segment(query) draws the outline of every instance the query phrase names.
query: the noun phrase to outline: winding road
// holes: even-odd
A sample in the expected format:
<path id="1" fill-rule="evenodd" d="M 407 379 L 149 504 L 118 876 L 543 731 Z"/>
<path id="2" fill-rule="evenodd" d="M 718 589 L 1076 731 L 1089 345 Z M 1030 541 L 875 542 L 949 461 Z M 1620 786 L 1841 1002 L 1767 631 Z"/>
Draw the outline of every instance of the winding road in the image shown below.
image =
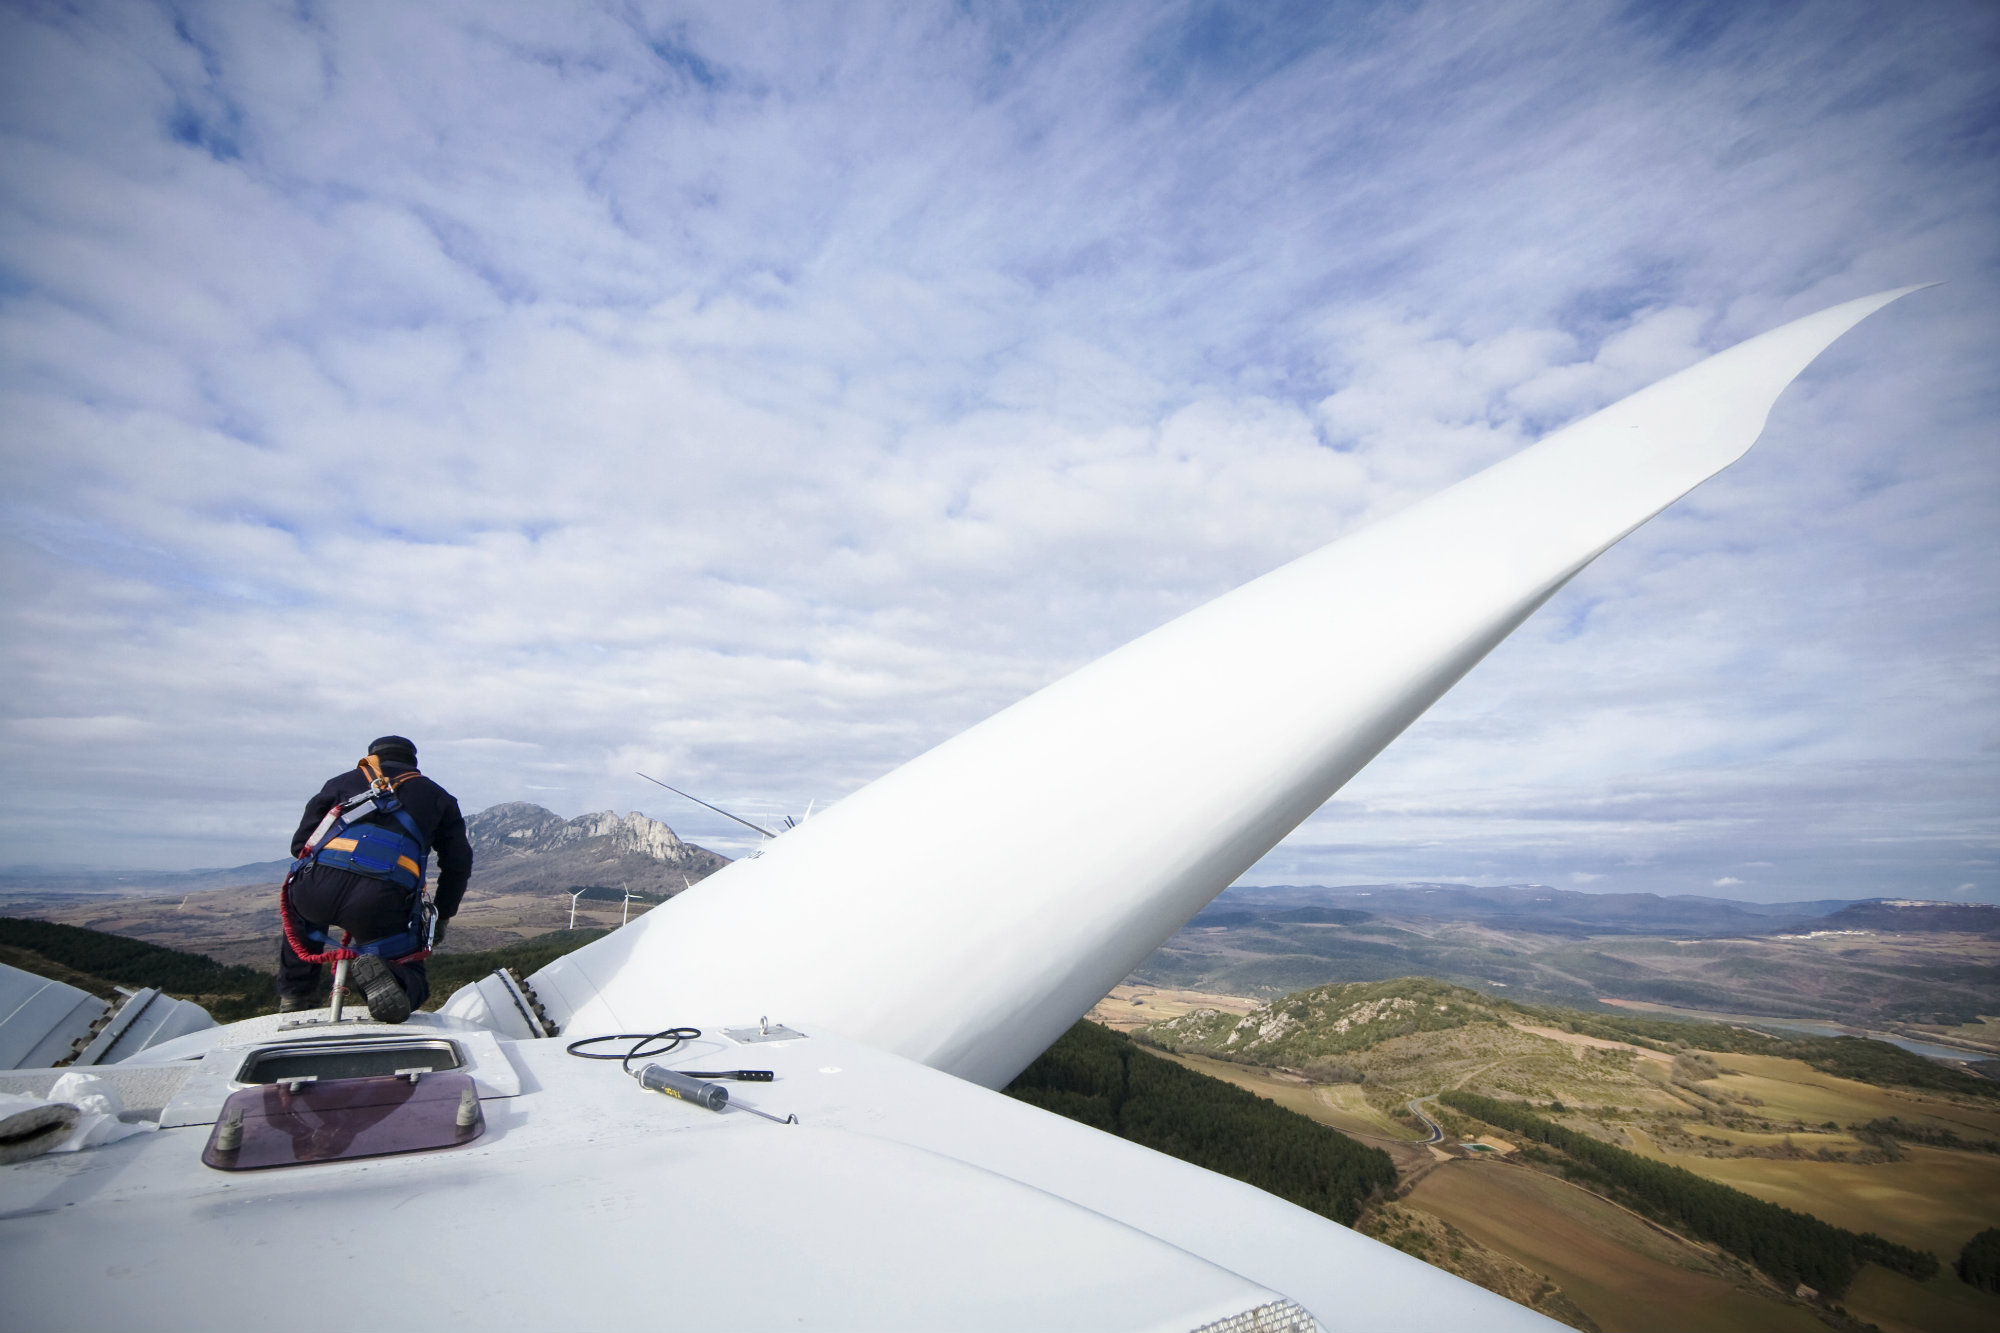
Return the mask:
<path id="1" fill-rule="evenodd" d="M 1440 1124 L 1428 1116 L 1420 1107 L 1423 1102 L 1436 1100 L 1437 1094 L 1429 1096 L 1413 1099 L 1407 1103 L 1407 1107 L 1413 1116 L 1429 1127 L 1431 1135 L 1426 1139 L 1419 1141 L 1419 1145 L 1435 1144 L 1443 1139 L 1444 1133 Z"/>

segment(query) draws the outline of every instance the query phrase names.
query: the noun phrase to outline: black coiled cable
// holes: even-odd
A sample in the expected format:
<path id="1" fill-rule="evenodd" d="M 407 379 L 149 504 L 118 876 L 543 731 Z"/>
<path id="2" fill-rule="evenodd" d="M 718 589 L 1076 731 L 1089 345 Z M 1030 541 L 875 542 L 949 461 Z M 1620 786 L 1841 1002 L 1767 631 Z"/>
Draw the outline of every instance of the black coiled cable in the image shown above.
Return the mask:
<path id="1" fill-rule="evenodd" d="M 567 1045 L 566 1053 L 579 1058 L 601 1060 L 620 1060 L 623 1071 L 629 1075 L 633 1074 L 630 1065 L 633 1059 L 649 1058 L 669 1053 L 689 1041 L 699 1038 L 702 1034 L 700 1029 L 691 1027 L 672 1027 L 652 1034 L 608 1034 L 580 1039 Z M 623 1053 L 602 1053 L 580 1049 L 600 1043 L 629 1040 L 633 1046 Z M 648 1043 L 665 1042 L 655 1049 L 644 1049 Z"/>
<path id="2" fill-rule="evenodd" d="M 566 1046 L 567 1054 L 586 1059 L 605 1060 L 620 1060 L 623 1072 L 636 1077 L 630 1066 L 632 1060 L 664 1055 L 703 1035 L 700 1029 L 691 1027 L 674 1027 L 651 1034 L 610 1034 L 580 1039 Z M 775 1076 L 771 1070 L 738 1069 L 723 1071 L 684 1070 L 680 1072 L 690 1077 L 755 1082 L 771 1082 Z M 601 1053 L 579 1049 L 599 1042 L 632 1041 L 632 1047 L 624 1053 Z M 653 1049 L 644 1049 L 649 1042 L 665 1042 Z"/>

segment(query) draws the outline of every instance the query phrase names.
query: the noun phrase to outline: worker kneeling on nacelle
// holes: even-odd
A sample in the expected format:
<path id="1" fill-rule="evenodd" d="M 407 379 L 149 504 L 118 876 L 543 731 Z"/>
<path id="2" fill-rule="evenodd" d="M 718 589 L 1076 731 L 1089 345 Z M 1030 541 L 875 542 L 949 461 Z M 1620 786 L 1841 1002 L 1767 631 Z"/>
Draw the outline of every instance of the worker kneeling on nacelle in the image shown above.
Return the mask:
<path id="1" fill-rule="evenodd" d="M 281 1012 L 314 1007 L 321 964 L 351 958 L 349 984 L 360 991 L 374 1020 L 399 1024 L 427 998 L 429 989 L 424 960 L 443 937 L 446 922 L 458 911 L 474 858 L 456 798 L 417 770 L 415 744 L 398 735 L 376 739 L 356 768 L 330 779 L 308 803 L 291 845 L 294 862 L 281 894 L 282 940 L 277 984 Z M 439 866 L 435 902 L 427 901 L 423 892 L 427 860 L 434 849 Z"/>

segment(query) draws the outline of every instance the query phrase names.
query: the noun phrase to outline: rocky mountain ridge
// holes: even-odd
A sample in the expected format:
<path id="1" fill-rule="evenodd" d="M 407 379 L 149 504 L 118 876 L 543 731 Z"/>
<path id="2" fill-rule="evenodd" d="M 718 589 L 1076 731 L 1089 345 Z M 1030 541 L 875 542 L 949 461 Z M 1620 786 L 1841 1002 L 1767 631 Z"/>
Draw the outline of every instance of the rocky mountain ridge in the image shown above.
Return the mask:
<path id="1" fill-rule="evenodd" d="M 507 802 L 479 812 L 467 818 L 467 832 L 476 856 L 472 887 L 475 892 L 561 892 L 587 886 L 630 887 L 634 893 L 656 898 L 670 897 L 729 863 L 728 858 L 680 839 L 668 825 L 639 813 L 593 812 L 567 820 L 542 807 L 527 802 Z"/>
<path id="2" fill-rule="evenodd" d="M 1142 1039 L 1164 1049 L 1245 1059 L 1264 1064 L 1303 1065 L 1332 1056 L 1359 1051 L 1412 1033 L 1507 1021 L 1494 1001 L 1472 990 L 1425 978 L 1401 978 L 1385 982 L 1332 984 L 1292 993 L 1244 1016 L 1204 1008 L 1138 1030 Z"/>

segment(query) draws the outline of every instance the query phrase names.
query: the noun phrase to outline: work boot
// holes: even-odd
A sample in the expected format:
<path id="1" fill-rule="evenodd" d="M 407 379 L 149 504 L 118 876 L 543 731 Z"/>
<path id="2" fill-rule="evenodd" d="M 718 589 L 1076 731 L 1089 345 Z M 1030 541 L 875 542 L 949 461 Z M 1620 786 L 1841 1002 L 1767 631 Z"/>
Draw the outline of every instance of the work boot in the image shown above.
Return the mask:
<path id="1" fill-rule="evenodd" d="M 350 965 L 348 979 L 351 987 L 360 991 L 374 1020 L 381 1023 L 398 1024 L 407 1020 L 412 1010 L 408 994 L 380 958 L 374 955 L 363 954 L 356 957 Z"/>
<path id="2" fill-rule="evenodd" d="M 312 1009 L 319 1007 L 312 996 L 298 996 L 280 995 L 279 1000 L 279 1013 L 286 1013 Z"/>

